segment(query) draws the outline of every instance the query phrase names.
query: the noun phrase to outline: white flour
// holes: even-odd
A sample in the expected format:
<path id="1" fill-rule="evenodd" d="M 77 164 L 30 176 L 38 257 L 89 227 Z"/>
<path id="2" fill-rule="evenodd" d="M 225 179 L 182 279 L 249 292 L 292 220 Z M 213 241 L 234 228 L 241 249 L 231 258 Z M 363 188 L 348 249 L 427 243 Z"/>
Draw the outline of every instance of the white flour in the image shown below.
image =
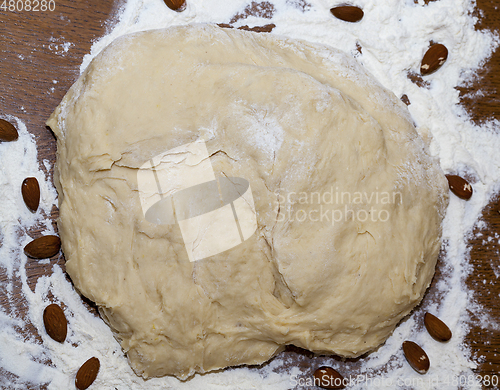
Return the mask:
<path id="1" fill-rule="evenodd" d="M 498 44 L 498 37 L 488 32 L 474 31 L 475 18 L 471 18 L 472 4 L 465 0 L 440 0 L 425 6 L 420 2 L 393 0 L 359 0 L 355 3 L 364 9 L 365 16 L 360 23 L 351 24 L 335 19 L 328 10 L 335 4 L 325 0 L 270 0 L 274 6 L 268 12 L 272 19 L 255 16 L 244 17 L 234 22 L 234 26 L 275 24 L 274 33 L 331 45 L 354 55 L 385 86 L 399 96 L 406 93 L 411 103 L 409 109 L 421 133 L 432 135 L 431 150 L 438 157 L 445 173 L 467 174 L 476 179 L 473 198 L 466 202 L 451 195 L 449 208 L 444 224 L 444 240 L 446 244 L 445 271 L 438 283 L 439 299 L 429 299 L 406 321 L 399 325 L 386 343 L 375 352 L 357 362 L 342 362 L 329 357 L 312 359 L 301 357 L 311 368 L 307 373 L 296 368 L 284 370 L 281 366 L 288 358 L 281 355 L 262 368 L 238 368 L 195 377 L 186 383 L 170 378 L 158 378 L 145 381 L 135 376 L 107 326 L 89 313 L 59 267 L 54 267 L 52 275 L 38 279 L 34 293 L 28 286 L 26 272 L 27 259 L 22 253 L 23 246 L 31 240 L 25 231 L 37 224 L 42 225 L 47 233 L 54 233 L 48 214 L 56 201 L 55 189 L 47 182 L 44 174 L 50 167 L 46 161 L 41 168 L 37 162 L 35 141 L 22 123 L 12 117 L 4 117 L 16 124 L 20 131 L 19 141 L 0 144 L 0 244 L 0 266 L 7 277 L 0 285 L 0 289 L 11 301 L 14 283 L 21 283 L 28 316 L 25 321 L 17 319 L 15 306 L 0 308 L 0 369 L 13 374 L 0 379 L 0 388 L 21 389 L 49 382 L 48 389 L 73 388 L 74 376 L 79 366 L 91 356 L 97 356 L 101 362 L 101 369 L 93 389 L 285 389 L 304 384 L 316 367 L 326 363 L 353 380 L 360 374 L 358 388 L 457 389 L 454 379 L 468 379 L 466 388 L 481 388 L 476 381 L 466 377 L 476 365 L 462 340 L 468 331 L 468 309 L 477 313 L 484 310 L 477 305 L 463 281 L 472 270 L 468 262 L 467 238 L 492 195 L 500 189 L 500 149 L 499 122 L 490 122 L 478 127 L 469 121 L 463 108 L 458 105 L 459 94 L 455 87 L 471 82 L 475 71 Z M 197 22 L 228 23 L 250 4 L 250 0 L 190 0 L 185 11 L 178 13 L 167 8 L 161 0 L 129 0 L 120 12 L 120 20 L 110 33 L 94 44 L 90 54 L 85 57 L 80 70 L 84 70 L 94 56 L 115 38 L 129 32 Z M 62 345 L 50 339 L 43 329 L 42 313 L 49 300 L 47 296 L 49 290 L 58 302 L 64 303 L 69 323 L 68 339 Z M 409 80 L 407 72 L 419 73 L 420 62 L 431 40 L 445 44 L 449 50 L 448 60 L 439 71 L 425 78 L 430 86 L 421 88 Z M 405 361 L 401 349 L 402 341 L 410 339 L 420 344 L 431 358 L 431 369 L 426 376 L 417 375 Z M 453 338 L 445 345 L 434 341 L 422 327 L 422 314 L 428 310 L 444 320 L 453 331 Z M 24 205 L 19 191 L 23 178 L 36 175 L 41 185 L 42 199 L 39 211 L 34 216 Z M 32 336 L 27 339 L 22 330 L 29 322 L 39 331 L 43 344 Z M 493 329 L 499 325 L 485 313 L 481 318 Z M 67 51 L 72 44 L 58 44 L 54 49 Z"/>

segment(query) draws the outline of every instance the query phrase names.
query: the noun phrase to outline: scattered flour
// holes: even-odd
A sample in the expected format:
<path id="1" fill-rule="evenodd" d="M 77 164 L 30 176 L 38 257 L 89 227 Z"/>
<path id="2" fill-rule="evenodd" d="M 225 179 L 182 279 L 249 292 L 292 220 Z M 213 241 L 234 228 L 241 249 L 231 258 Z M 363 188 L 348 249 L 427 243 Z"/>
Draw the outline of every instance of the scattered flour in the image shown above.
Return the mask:
<path id="1" fill-rule="evenodd" d="M 53 37 L 50 37 L 49 40 L 50 43 L 47 45 L 43 45 L 43 47 L 47 47 L 50 51 L 52 51 L 56 54 L 61 56 L 65 56 L 68 51 L 73 44 L 73 43 L 65 41 L 65 37 L 61 37 L 57 39 Z"/>
<path id="2" fill-rule="evenodd" d="M 499 122 L 491 121 L 479 126 L 472 124 L 459 104 L 459 93 L 454 87 L 473 83 L 475 72 L 498 45 L 498 36 L 490 32 L 474 30 L 476 19 L 471 16 L 474 3 L 466 0 L 439 0 L 424 6 L 423 0 L 416 4 L 411 0 L 359 0 L 355 3 L 364 9 L 365 15 L 360 23 L 349 24 L 333 18 L 329 11 L 332 3 L 326 0 L 270 0 L 273 5 L 264 11 L 271 19 L 258 16 L 244 16 L 243 10 L 251 4 L 250 0 L 189 0 L 185 11 L 178 13 L 166 8 L 162 0 L 128 0 L 120 10 L 118 22 L 110 32 L 92 46 L 91 53 L 84 58 L 80 71 L 85 69 L 93 57 L 118 36 L 135 31 L 167 27 L 171 25 L 204 22 L 254 26 L 275 23 L 273 33 L 330 45 L 352 54 L 386 87 L 399 96 L 406 93 L 411 103 L 409 109 L 422 135 L 431 137 L 431 152 L 439 158 L 443 170 L 475 178 L 473 198 L 466 202 L 452 195 L 444 226 L 445 257 L 443 277 L 438 281 L 436 298 L 424 300 L 423 306 L 397 327 L 393 335 L 377 351 L 358 361 L 343 361 L 330 357 L 310 359 L 300 354 L 299 359 L 310 362 L 311 370 L 306 372 L 287 365 L 288 356 L 282 354 L 261 368 L 237 368 L 195 377 L 186 383 L 170 378 L 157 378 L 145 381 L 134 375 L 108 327 L 98 318 L 89 313 L 59 267 L 54 265 L 51 276 L 40 277 L 33 292 L 28 285 L 26 271 L 27 259 L 21 250 L 30 239 L 27 232 L 31 226 L 38 225 L 48 234 L 53 233 L 50 211 L 56 203 L 56 192 L 37 163 L 36 143 L 22 122 L 13 117 L 3 117 L 17 125 L 21 136 L 16 142 L 0 143 L 0 263 L 1 270 L 0 291 L 13 303 L 13 285 L 21 284 L 27 317 L 21 321 L 16 314 L 17 306 L 0 307 L 0 373 L 13 373 L 0 379 L 0 388 L 21 389 L 46 383 L 49 389 L 71 389 L 77 368 L 92 355 L 101 359 L 101 369 L 93 389 L 278 389 L 303 388 L 316 365 L 329 364 L 354 381 L 352 388 L 370 388 L 457 389 L 453 381 L 461 375 L 469 376 L 476 364 L 463 342 L 470 323 L 469 310 L 477 315 L 476 321 L 488 329 L 499 329 L 499 324 L 480 308 L 463 282 L 472 269 L 468 261 L 469 250 L 467 242 L 474 227 L 485 227 L 484 221 L 478 221 L 482 209 L 500 188 Z M 69 323 L 68 341 L 61 344 L 50 339 L 43 330 L 42 309 L 47 305 L 49 292 L 53 295 L 52 301 L 63 303 Z M 419 87 L 406 76 L 412 72 L 418 73 L 421 59 L 431 41 L 443 43 L 449 48 L 449 58 L 441 70 L 425 78 L 427 86 Z M 407 339 L 415 341 L 425 349 L 431 359 L 431 369 L 426 376 L 417 375 L 404 360 L 400 345 Z M 445 345 L 435 342 L 422 327 L 423 311 L 430 311 L 444 320 L 453 331 L 454 337 Z M 35 215 L 27 210 L 19 194 L 22 179 L 33 175 L 40 181 L 42 196 L 40 208 Z M 53 41 L 48 47 L 63 56 L 72 44 Z M 41 340 L 22 331 L 29 323 L 38 330 Z M 482 388 L 476 380 L 468 378 L 467 389 Z M 275 129 L 274 140 L 279 143 L 279 129 Z M 47 173 L 51 165 L 44 160 L 43 167 Z"/>

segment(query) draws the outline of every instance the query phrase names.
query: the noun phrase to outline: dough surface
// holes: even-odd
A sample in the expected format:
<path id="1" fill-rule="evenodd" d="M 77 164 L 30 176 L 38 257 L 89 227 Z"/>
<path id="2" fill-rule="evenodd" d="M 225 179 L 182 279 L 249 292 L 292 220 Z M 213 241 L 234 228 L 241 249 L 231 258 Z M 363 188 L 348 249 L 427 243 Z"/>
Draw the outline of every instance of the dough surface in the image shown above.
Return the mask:
<path id="1" fill-rule="evenodd" d="M 145 377 L 171 375 L 184 379 L 194 374 L 234 365 L 263 363 L 290 343 L 315 352 L 355 357 L 373 349 L 385 341 L 400 320 L 419 303 L 432 278 L 440 246 L 441 224 L 448 201 L 448 183 L 418 134 L 403 103 L 371 77 L 355 60 L 331 48 L 271 35 L 221 28 L 211 25 L 194 25 L 137 33 L 117 39 L 94 59 L 47 121 L 57 138 L 57 161 L 55 179 L 59 195 L 60 216 L 58 224 L 68 271 L 78 291 L 99 305 L 100 313 L 118 338 L 135 372 Z M 189 261 L 178 224 L 157 224 L 146 221 L 139 197 L 137 174 L 140 166 L 164 151 L 204 140 L 216 176 L 245 178 L 250 184 L 256 212 L 257 229 L 249 239 L 230 249 L 199 261 Z"/>

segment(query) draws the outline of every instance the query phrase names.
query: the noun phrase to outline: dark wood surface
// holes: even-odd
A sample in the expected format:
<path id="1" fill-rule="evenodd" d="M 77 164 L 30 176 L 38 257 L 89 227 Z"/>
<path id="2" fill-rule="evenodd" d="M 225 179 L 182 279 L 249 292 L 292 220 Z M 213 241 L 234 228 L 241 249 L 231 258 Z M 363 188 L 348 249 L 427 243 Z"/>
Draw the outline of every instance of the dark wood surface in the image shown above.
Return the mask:
<path id="1" fill-rule="evenodd" d="M 79 1 L 56 0 L 56 9 L 52 12 L 0 12 L 0 114 L 10 114 L 18 117 L 26 124 L 29 131 L 36 136 L 40 161 L 44 159 L 55 162 L 55 138 L 45 124 L 47 118 L 79 75 L 79 69 L 83 56 L 89 52 L 93 40 L 103 35 L 113 24 L 116 17 L 118 2 L 93 0 Z M 474 271 L 467 280 L 478 302 L 482 305 L 494 324 L 500 325 L 500 285 L 493 268 L 500 269 L 500 245 L 498 239 L 484 246 L 483 237 L 493 236 L 500 230 L 500 210 L 497 197 L 484 209 L 483 218 L 487 224 L 487 228 L 475 231 L 483 233 L 482 237 L 470 239 L 471 260 L 474 265 Z M 460 88 L 463 102 L 474 121 L 478 123 L 494 118 L 500 121 L 500 100 L 498 93 L 500 86 L 500 53 L 498 50 L 480 71 L 478 80 L 472 87 Z M 477 325 L 479 321 L 474 317 L 466 341 L 476 357 L 483 357 L 476 372 L 483 375 L 500 374 L 500 330 L 484 329 Z M 500 29 L 500 12 L 495 8 L 500 5 L 497 1 L 477 0 L 478 8 L 482 10 L 478 29 Z M 39 276 L 47 273 L 51 266 L 43 265 L 31 260 L 28 265 L 30 284 L 34 285 Z M 468 94 L 479 89 L 483 95 L 470 98 Z M 66 42 L 73 43 L 65 53 L 62 45 Z M 64 266 L 63 259 L 53 259 L 52 262 Z M 34 238 L 39 235 L 36 227 L 30 233 Z M 0 296 L 0 306 L 5 304 L 5 297 Z M 57 216 L 57 209 L 51 214 L 54 221 Z M 34 332 L 29 326 L 23 331 Z M 0 269 L 0 281 L 5 278 Z"/>

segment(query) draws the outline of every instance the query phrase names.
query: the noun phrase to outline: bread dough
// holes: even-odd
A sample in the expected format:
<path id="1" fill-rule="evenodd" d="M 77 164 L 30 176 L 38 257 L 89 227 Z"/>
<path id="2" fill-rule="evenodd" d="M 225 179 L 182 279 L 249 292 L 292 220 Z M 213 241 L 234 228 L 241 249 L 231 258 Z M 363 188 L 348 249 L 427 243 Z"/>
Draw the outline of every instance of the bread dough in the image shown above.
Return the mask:
<path id="1" fill-rule="evenodd" d="M 400 320 L 418 304 L 432 279 L 440 245 L 441 224 L 449 197 L 446 179 L 419 136 L 404 104 L 376 81 L 355 60 L 332 48 L 272 35 L 220 28 L 213 25 L 194 25 L 136 33 L 119 38 L 99 54 L 72 87 L 47 122 L 57 137 L 57 160 L 55 180 L 59 194 L 60 217 L 58 223 L 69 274 L 76 288 L 99 306 L 100 313 L 122 345 L 135 372 L 144 377 L 171 375 L 184 379 L 194 374 L 236 365 L 264 363 L 290 343 L 315 352 L 354 357 L 371 350 L 385 341 Z M 226 251 L 198 261 L 189 261 L 179 224 L 154 224 L 145 219 L 139 196 L 138 169 L 163 151 L 204 141 L 216 176 L 239 177 L 249 181 L 256 212 L 257 230 L 248 240 Z"/>

